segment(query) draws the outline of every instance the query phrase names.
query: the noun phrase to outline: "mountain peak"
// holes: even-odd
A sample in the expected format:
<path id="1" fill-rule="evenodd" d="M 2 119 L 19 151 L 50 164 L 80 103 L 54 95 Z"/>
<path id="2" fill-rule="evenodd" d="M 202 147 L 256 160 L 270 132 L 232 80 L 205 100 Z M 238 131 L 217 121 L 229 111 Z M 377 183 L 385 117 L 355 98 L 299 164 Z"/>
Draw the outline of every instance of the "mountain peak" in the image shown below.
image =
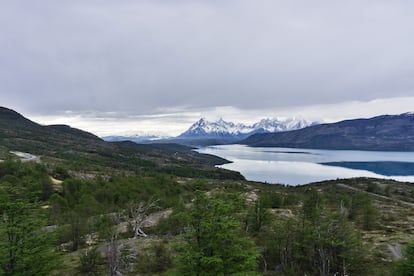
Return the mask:
<path id="1" fill-rule="evenodd" d="M 216 121 L 209 121 L 204 118 L 201 118 L 196 122 L 185 132 L 178 136 L 178 138 L 203 139 L 225 139 L 232 140 L 243 139 L 255 133 L 264 133 L 286 131 L 293 130 L 316 124 L 315 122 L 309 122 L 303 119 L 290 118 L 284 119 L 275 119 L 265 118 L 252 125 L 246 125 L 242 123 L 237 123 L 226 121 L 222 118 L 221 118 Z"/>

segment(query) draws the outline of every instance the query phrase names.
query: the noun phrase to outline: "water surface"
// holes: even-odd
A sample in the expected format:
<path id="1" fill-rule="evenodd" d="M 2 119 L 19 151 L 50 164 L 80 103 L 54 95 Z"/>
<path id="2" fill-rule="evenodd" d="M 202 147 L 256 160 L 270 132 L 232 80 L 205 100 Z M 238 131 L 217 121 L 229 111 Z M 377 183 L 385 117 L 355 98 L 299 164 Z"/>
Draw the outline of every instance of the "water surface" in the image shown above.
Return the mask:
<path id="1" fill-rule="evenodd" d="M 362 177 L 388 178 L 403 181 L 414 182 L 414 152 L 390 152 L 368 151 L 334 150 L 301 149 L 287 148 L 270 148 L 250 147 L 242 145 L 222 145 L 199 148 L 198 152 L 216 155 L 233 162 L 219 167 L 228 169 L 238 171 L 249 180 L 292 185 L 304 184 L 312 182 L 341 178 Z"/>

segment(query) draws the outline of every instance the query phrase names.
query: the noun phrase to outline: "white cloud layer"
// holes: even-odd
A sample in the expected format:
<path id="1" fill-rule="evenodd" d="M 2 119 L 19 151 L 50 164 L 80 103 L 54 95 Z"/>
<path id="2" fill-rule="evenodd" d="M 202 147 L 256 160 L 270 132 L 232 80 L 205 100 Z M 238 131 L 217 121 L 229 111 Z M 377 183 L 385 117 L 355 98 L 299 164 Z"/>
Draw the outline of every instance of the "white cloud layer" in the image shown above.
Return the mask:
<path id="1" fill-rule="evenodd" d="M 414 1 L 393 0 L 342 1 L 332 0 L 256 0 L 230 0 L 226 1 L 206 0 L 122 0 L 72 0 L 68 1 L 42 0 L 32 1 L 15 0 L 0 2 L 0 104 L 36 116 L 60 117 L 67 110 L 73 111 L 70 121 L 100 133 L 110 132 L 107 126 L 112 122 L 122 122 L 128 130 L 135 130 L 135 122 L 141 122 L 136 128 L 159 132 L 174 133 L 201 115 L 253 121 L 257 117 L 290 116 L 297 114 L 331 120 L 346 117 L 357 117 L 361 114 L 377 115 L 379 109 L 394 113 L 403 112 L 408 108 L 404 99 L 410 102 L 414 94 L 414 35 Z M 117 123 L 109 127 L 115 132 L 119 132 Z M 96 119 L 85 114 L 101 114 Z M 345 107 L 338 113 L 337 105 Z M 392 108 L 388 105 L 391 101 L 396 104 Z M 360 106 L 369 110 L 358 111 Z"/>

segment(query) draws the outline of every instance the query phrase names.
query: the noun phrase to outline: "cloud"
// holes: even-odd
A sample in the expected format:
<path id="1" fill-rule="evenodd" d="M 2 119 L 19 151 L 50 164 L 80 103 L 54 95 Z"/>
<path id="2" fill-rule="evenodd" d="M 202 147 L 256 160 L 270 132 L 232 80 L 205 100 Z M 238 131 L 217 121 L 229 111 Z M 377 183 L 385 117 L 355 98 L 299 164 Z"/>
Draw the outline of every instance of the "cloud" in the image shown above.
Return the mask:
<path id="1" fill-rule="evenodd" d="M 211 120 L 217 120 L 222 118 L 228 121 L 239 122 L 250 124 L 257 122 L 264 118 L 276 118 L 297 117 L 322 122 L 334 122 L 347 119 L 364 118 L 368 118 L 385 114 L 397 114 L 414 111 L 414 97 L 404 97 L 402 98 L 387 98 L 364 102 L 360 101 L 345 102 L 336 104 L 324 104 L 309 106 L 301 106 L 285 108 L 269 109 L 242 109 L 230 106 L 221 106 L 210 108 L 172 108 L 163 110 L 161 113 L 153 115 L 135 115 L 122 112 L 118 113 L 114 112 L 92 112 L 86 113 L 66 112 L 56 115 L 39 116 L 37 115 L 28 115 L 32 120 L 45 124 L 67 124 L 85 130 L 92 132 L 100 136 L 119 135 L 148 135 L 153 134 L 161 136 L 177 136 L 186 130 L 197 120 L 202 117 Z"/>
<path id="2" fill-rule="evenodd" d="M 406 1 L 331 1 L 325 0 L 309 1 L 239 0 L 219 1 L 189 0 L 95 1 L 64 1 L 42 0 L 29 2 L 16 0 L 0 2 L 0 103 L 39 115 L 57 114 L 67 110 L 79 112 L 112 112 L 142 115 L 163 113 L 165 109 L 183 107 L 187 110 L 213 109 L 217 106 L 229 106 L 241 110 L 272 110 L 356 101 L 372 101 L 383 98 L 412 96 L 414 89 L 414 54 L 411 48 L 414 43 L 414 20 L 411 13 L 414 3 Z"/>

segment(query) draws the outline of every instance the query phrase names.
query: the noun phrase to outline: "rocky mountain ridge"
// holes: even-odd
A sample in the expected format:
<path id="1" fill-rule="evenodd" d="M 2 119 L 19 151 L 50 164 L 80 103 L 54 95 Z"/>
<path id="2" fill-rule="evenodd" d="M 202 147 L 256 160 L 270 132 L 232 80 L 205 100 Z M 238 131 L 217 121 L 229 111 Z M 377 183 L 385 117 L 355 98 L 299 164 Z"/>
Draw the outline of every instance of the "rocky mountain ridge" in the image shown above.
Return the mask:
<path id="1" fill-rule="evenodd" d="M 179 139 L 222 139 L 235 140 L 247 138 L 247 137 L 257 133 L 270 133 L 294 130 L 317 124 L 318 123 L 299 118 L 279 118 L 271 119 L 267 118 L 251 125 L 226 121 L 222 119 L 215 121 L 209 121 L 203 118 L 202 118 L 194 123 L 189 129 L 178 136 Z"/>
<path id="2" fill-rule="evenodd" d="M 347 120 L 335 123 L 316 125 L 297 130 L 287 132 L 258 134 L 249 137 L 240 143 L 258 147 L 281 147 L 304 148 L 326 149 L 339 150 L 368 150 L 391 151 L 414 151 L 414 113 L 404 113 L 399 115 L 384 115 L 366 119 L 359 119 Z"/>

